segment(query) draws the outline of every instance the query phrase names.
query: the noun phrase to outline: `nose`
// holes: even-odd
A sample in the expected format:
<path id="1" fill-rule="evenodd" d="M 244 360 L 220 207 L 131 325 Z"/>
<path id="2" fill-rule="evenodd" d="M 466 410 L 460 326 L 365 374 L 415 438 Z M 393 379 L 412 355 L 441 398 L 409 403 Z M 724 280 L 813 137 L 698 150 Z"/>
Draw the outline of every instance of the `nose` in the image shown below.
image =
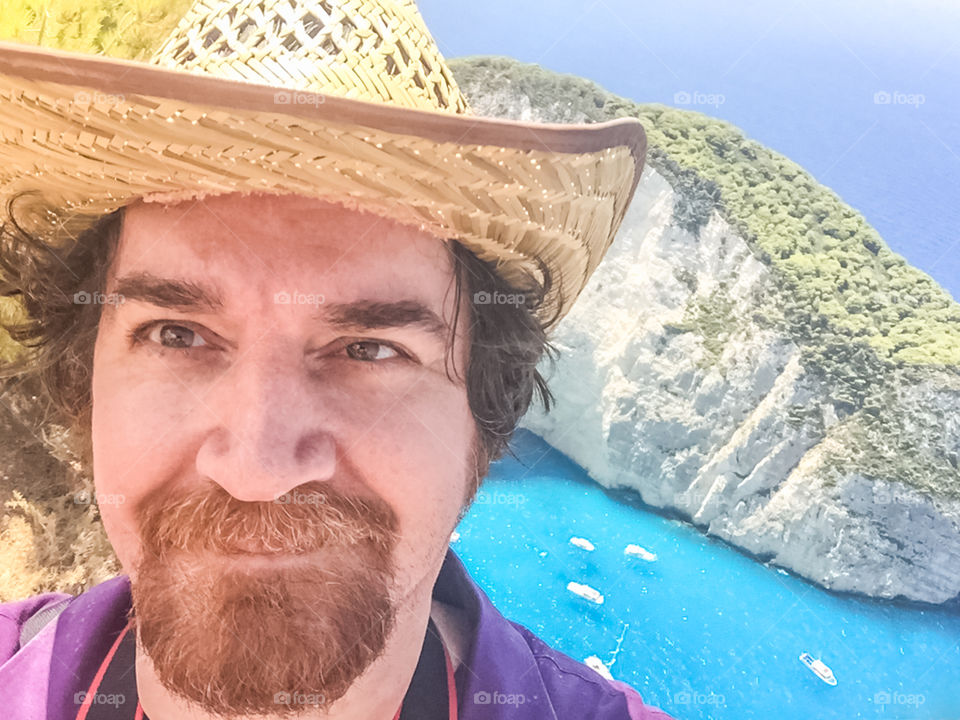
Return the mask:
<path id="1" fill-rule="evenodd" d="M 239 357 L 204 398 L 204 403 L 212 412 L 214 427 L 207 432 L 196 458 L 196 470 L 216 483 L 240 501 L 272 501 L 305 482 L 331 480 L 335 468 L 336 448 L 334 439 L 324 421 L 326 414 L 320 406 L 318 397 L 310 393 L 307 384 L 309 380 L 298 357 L 268 350 L 262 346 Z"/>

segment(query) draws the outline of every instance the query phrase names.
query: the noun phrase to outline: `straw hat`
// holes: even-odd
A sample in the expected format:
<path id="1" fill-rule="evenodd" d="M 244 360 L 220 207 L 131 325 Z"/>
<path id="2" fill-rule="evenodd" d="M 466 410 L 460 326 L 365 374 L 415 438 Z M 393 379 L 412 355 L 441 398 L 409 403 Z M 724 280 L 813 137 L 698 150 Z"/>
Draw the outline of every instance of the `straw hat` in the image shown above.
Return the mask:
<path id="1" fill-rule="evenodd" d="M 473 115 L 412 0 L 198 0 L 148 64 L 0 42 L 0 217 L 14 192 L 35 190 L 85 223 L 138 199 L 170 201 L 230 192 L 296 193 L 329 200 L 421 227 L 440 238 L 457 238 L 483 259 L 496 261 L 501 276 L 512 283 L 523 269 L 539 275 L 531 258 L 543 258 L 557 275 L 566 301 L 558 310 L 565 315 L 612 242 L 645 164 L 646 136 L 638 119 L 623 119 L 595 125 L 551 125 L 487 119 Z M 554 296 L 542 312 L 551 313 L 558 302 Z"/>

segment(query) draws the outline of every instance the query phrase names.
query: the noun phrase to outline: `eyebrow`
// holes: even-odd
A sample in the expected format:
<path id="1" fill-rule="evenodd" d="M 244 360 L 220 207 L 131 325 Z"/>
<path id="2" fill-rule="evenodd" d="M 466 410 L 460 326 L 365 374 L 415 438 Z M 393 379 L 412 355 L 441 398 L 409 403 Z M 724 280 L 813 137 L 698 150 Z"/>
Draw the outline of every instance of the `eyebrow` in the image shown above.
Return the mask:
<path id="1" fill-rule="evenodd" d="M 123 302 L 132 301 L 147 303 L 163 308 L 181 311 L 215 311 L 223 309 L 223 302 L 220 294 L 215 288 L 208 288 L 192 281 L 168 279 L 142 272 L 123 276 L 118 279 L 112 292 L 123 299 Z"/>
<path id="2" fill-rule="evenodd" d="M 390 328 L 415 328 L 426 332 L 446 345 L 451 331 L 450 326 L 431 309 L 418 300 L 379 301 L 362 299 L 344 303 L 323 303 L 311 317 L 342 330 L 374 330 Z M 112 292 L 123 298 L 123 302 L 137 301 L 168 309 L 184 312 L 217 312 L 224 308 L 223 296 L 217 288 L 186 280 L 165 278 L 142 272 L 124 276 L 118 279 Z"/>

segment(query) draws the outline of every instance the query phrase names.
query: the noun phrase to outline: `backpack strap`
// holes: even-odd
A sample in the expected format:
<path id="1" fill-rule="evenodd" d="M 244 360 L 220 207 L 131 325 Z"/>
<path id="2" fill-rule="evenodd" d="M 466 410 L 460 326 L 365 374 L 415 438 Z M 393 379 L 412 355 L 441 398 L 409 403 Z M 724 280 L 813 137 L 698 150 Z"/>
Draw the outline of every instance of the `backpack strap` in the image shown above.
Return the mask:
<path id="1" fill-rule="evenodd" d="M 67 606 L 74 597 L 69 597 L 47 606 L 35 613 L 24 622 L 20 629 L 19 644 L 21 649 L 34 637 L 39 633 L 41 629 L 58 616 Z"/>

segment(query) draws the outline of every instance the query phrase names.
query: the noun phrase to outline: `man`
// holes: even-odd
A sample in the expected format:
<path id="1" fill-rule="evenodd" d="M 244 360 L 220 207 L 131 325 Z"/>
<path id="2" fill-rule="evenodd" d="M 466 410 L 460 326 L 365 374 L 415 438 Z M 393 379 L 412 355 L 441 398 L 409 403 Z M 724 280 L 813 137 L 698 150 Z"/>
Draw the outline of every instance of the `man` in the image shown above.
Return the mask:
<path id="1" fill-rule="evenodd" d="M 642 168 L 644 141 L 638 122 L 564 130 L 472 118 L 412 3 L 231 3 L 201 0 L 154 60 L 158 67 L 11 47 L 0 48 L 0 84 L 8 110 L 0 126 L 4 215 L 0 267 L 5 294 L 20 297 L 27 315 L 6 326 L 33 351 L 8 372 L 38 378 L 94 479 L 102 520 L 125 574 L 76 597 L 49 594 L 0 607 L 0 706 L 17 718 L 364 718 L 665 718 L 630 689 L 563 655 L 497 613 L 448 546 L 448 538 L 536 392 L 550 399 L 535 365 L 547 347 L 545 331 L 566 312 L 613 238 Z"/>

